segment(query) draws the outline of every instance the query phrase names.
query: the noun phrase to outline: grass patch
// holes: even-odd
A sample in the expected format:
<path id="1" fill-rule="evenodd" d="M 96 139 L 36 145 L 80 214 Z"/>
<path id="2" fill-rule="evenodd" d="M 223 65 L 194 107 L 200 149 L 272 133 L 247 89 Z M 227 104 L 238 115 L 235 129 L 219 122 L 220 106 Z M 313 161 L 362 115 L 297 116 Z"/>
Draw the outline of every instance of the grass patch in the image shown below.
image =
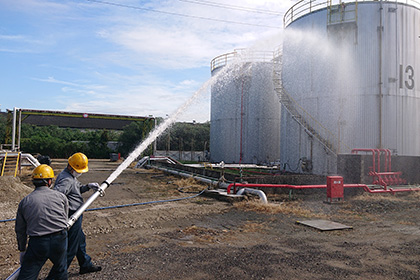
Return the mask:
<path id="1" fill-rule="evenodd" d="M 265 204 L 258 201 L 242 201 L 237 203 L 234 203 L 234 207 L 240 210 L 247 211 L 252 211 L 260 213 L 273 214 L 281 214 L 298 216 L 303 217 L 318 217 L 318 215 L 300 205 L 302 204 L 298 201 L 287 202 L 282 202 L 278 204 L 271 203 Z"/>
<path id="2" fill-rule="evenodd" d="M 365 193 L 361 195 L 353 198 L 352 200 L 355 201 L 357 200 L 362 201 L 374 202 L 381 201 L 401 201 L 401 197 L 396 196 L 398 195 L 386 194 L 377 194 L 379 193 L 373 194 Z"/>
<path id="3" fill-rule="evenodd" d="M 267 228 L 267 226 L 263 223 L 259 223 L 251 222 L 247 221 L 241 228 L 240 231 L 243 232 L 247 232 L 245 233 L 252 232 L 264 232 Z"/>
<path id="4" fill-rule="evenodd" d="M 180 179 L 177 179 L 171 182 L 176 186 L 177 186 L 178 191 L 186 193 L 197 193 L 205 189 L 206 187 L 204 185 L 192 178 L 184 178 Z"/>
<path id="5" fill-rule="evenodd" d="M 219 241 L 220 235 L 224 232 L 208 228 L 201 227 L 194 225 L 192 225 L 182 230 L 182 233 L 186 235 L 194 236 L 194 240 L 195 242 L 208 243 L 214 243 Z"/>

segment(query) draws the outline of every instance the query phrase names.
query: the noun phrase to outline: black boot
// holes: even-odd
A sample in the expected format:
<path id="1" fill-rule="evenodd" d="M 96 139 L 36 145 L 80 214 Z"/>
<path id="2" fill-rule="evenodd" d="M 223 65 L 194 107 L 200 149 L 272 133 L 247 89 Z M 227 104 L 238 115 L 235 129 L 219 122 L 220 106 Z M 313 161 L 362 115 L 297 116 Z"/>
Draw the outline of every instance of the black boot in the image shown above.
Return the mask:
<path id="1" fill-rule="evenodd" d="M 79 273 L 80 274 L 84 274 L 94 272 L 100 271 L 102 270 L 101 266 L 91 265 L 93 266 L 85 267 L 81 267 Z"/>

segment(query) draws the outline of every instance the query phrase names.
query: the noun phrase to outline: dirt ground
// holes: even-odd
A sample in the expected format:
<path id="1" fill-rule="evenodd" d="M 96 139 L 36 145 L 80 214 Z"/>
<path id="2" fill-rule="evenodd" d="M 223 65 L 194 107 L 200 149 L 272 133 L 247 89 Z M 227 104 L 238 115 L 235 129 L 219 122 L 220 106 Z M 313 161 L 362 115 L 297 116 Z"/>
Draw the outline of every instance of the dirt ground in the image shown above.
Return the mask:
<path id="1" fill-rule="evenodd" d="M 104 267 L 101 272 L 79 276 L 76 259 L 69 269 L 69 279 L 304 279 L 420 279 L 420 193 L 383 194 L 361 194 L 346 197 L 343 204 L 327 204 L 323 193 L 313 194 L 296 194 L 291 201 L 287 195 L 268 195 L 270 204 L 265 206 L 252 200 L 238 203 L 225 202 L 200 195 L 196 197 L 172 202 L 158 202 L 150 204 L 85 212 L 83 225 L 87 238 L 87 250 L 95 263 Z M 158 171 L 130 168 L 123 172 L 106 191 L 106 195 L 97 199 L 91 207 L 101 207 L 190 197 L 206 187 L 190 180 L 168 176 Z M 32 190 L 29 172 L 23 172 L 18 179 L 8 177 L 0 178 L 0 219 L 14 218 L 18 201 Z M 19 267 L 14 222 L 0 222 L 0 278 L 4 279 Z M 90 172 L 79 177 L 82 182 L 102 182 L 113 172 L 119 163 L 106 161 L 90 160 Z M 295 223 L 301 220 L 323 219 L 341 223 L 353 228 L 345 230 L 322 231 Z M 54 171 L 58 174 L 65 165 L 64 160 L 53 160 Z M 44 279 L 51 264 L 47 262 L 40 275 L 40 279 Z"/>

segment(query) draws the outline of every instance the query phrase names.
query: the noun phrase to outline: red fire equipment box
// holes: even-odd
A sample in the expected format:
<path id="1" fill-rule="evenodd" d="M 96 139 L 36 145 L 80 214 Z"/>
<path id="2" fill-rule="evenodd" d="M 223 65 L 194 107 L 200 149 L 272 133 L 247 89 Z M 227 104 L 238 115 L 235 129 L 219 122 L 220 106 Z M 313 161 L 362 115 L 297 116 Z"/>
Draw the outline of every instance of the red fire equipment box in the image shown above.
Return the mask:
<path id="1" fill-rule="evenodd" d="M 327 202 L 331 203 L 334 202 L 339 202 L 343 200 L 344 196 L 343 177 L 339 176 L 327 176 Z"/>

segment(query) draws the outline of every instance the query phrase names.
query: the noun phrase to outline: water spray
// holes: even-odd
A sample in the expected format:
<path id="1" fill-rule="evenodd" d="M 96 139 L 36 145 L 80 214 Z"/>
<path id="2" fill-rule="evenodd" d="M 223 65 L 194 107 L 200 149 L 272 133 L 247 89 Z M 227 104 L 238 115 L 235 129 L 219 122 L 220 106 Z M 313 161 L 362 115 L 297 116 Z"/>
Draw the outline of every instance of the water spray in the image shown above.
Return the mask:
<path id="1" fill-rule="evenodd" d="M 137 158 L 145 151 L 147 147 L 153 143 L 157 138 L 160 135 L 177 120 L 188 107 L 200 96 L 204 93 L 206 89 L 210 87 L 222 77 L 224 77 L 236 67 L 242 65 L 242 61 L 240 57 L 235 59 L 232 63 L 223 67 L 214 75 L 201 86 L 201 88 L 196 91 L 191 98 L 186 101 L 177 111 L 157 127 L 152 130 L 146 139 L 138 145 L 108 178 L 101 184 L 99 189 L 93 194 L 89 198 L 69 219 L 67 223 L 69 229 L 73 225 L 82 214 L 93 202 L 99 196 L 103 195 L 106 188 L 110 186 L 115 179 Z"/>
<path id="2" fill-rule="evenodd" d="M 145 140 L 139 144 L 117 168 L 100 186 L 97 191 L 91 195 L 81 207 L 71 216 L 67 222 L 67 228 L 69 229 L 83 213 L 99 196 L 103 196 L 105 189 L 109 187 L 112 183 L 124 170 L 128 168 L 133 161 L 137 158 L 146 150 L 148 146 L 152 144 L 157 138 L 160 135 L 178 119 L 187 108 L 211 86 L 221 77 L 227 74 L 236 63 L 231 63 L 233 64 L 224 67 L 203 84 L 200 89 L 199 89 L 172 115 L 158 126 L 153 129 Z M 20 267 L 12 273 L 6 280 L 14 280 L 18 278 L 20 270 Z"/>

